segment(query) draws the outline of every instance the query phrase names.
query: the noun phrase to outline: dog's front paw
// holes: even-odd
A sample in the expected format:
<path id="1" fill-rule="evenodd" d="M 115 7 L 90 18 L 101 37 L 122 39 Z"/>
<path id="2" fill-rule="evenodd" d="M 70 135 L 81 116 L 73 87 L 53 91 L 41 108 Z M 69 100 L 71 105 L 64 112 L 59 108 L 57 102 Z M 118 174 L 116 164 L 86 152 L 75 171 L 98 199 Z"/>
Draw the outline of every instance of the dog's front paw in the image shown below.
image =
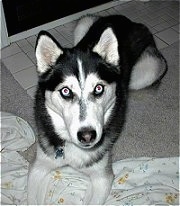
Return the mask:
<path id="1" fill-rule="evenodd" d="M 92 186 L 93 185 L 89 184 L 85 193 L 85 195 L 83 201 L 83 205 L 89 205 L 90 201 L 92 197 Z"/>
<path id="2" fill-rule="evenodd" d="M 114 177 L 112 173 L 111 173 L 107 175 L 109 176 L 102 176 L 98 178 L 94 178 L 92 182 L 91 180 L 91 186 L 89 187 L 88 188 L 85 195 L 84 202 L 82 202 L 86 205 L 101 205 L 105 204 L 106 201 L 110 193 L 112 186 L 113 179 Z"/>
<path id="3" fill-rule="evenodd" d="M 93 194 L 93 192 L 91 188 L 91 186 L 87 188 L 84 199 L 83 200 L 83 205 L 103 205 L 105 203 L 105 199 L 101 198 L 98 194 L 96 195 L 97 194 Z"/>
<path id="4" fill-rule="evenodd" d="M 33 196 L 29 194 L 28 193 L 27 201 L 27 205 L 37 205 L 36 198 Z"/>
<path id="5" fill-rule="evenodd" d="M 106 200 L 107 199 L 103 199 L 99 196 L 94 197 L 96 196 L 92 197 L 88 204 L 89 205 L 104 205 Z"/>

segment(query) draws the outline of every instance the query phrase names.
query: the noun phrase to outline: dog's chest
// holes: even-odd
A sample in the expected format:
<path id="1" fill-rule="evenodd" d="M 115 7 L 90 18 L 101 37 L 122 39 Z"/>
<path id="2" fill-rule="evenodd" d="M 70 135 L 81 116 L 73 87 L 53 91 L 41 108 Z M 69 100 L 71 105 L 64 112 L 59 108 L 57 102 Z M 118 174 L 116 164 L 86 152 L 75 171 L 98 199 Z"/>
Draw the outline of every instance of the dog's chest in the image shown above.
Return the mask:
<path id="1" fill-rule="evenodd" d="M 79 148 L 73 144 L 67 144 L 64 148 L 64 159 L 67 164 L 73 167 L 77 168 L 81 168 L 89 162 L 91 158 L 91 153 L 89 152 L 87 152 Z"/>
<path id="2" fill-rule="evenodd" d="M 89 151 L 83 150 L 71 143 L 67 143 L 67 141 L 63 147 L 57 147 L 56 150 L 49 150 L 48 153 L 44 153 L 42 150 L 42 149 L 38 144 L 37 153 L 38 158 L 42 160 L 43 161 L 45 160 L 52 161 L 53 164 L 57 166 L 55 167 L 61 167 L 67 165 L 79 169 L 81 169 L 87 165 L 91 161 L 93 157 L 95 152 L 93 152 L 93 153 Z"/>

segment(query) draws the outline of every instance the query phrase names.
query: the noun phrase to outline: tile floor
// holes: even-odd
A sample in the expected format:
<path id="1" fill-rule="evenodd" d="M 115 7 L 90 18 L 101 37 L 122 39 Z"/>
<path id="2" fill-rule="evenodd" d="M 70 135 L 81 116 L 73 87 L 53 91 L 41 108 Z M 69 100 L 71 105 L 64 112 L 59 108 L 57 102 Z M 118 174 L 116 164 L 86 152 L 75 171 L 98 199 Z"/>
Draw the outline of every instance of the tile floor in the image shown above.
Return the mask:
<path id="1" fill-rule="evenodd" d="M 116 14 L 120 14 L 125 15 L 134 21 L 143 23 L 150 29 L 153 34 L 158 47 L 160 49 L 167 47 L 175 42 L 179 41 L 179 1 L 151 1 L 147 2 L 139 1 L 131 1 L 111 8 L 97 13 L 96 14 L 103 16 Z M 34 94 L 37 83 L 36 62 L 35 57 L 34 50 L 36 39 L 36 35 L 27 38 L 13 43 L 9 46 L 3 49 L 1 58 L 6 66 L 10 71 L 14 77 L 19 83 L 27 92 L 33 99 Z M 77 21 L 72 21 L 72 22 L 65 24 L 48 31 L 60 42 L 60 44 L 65 47 L 73 47 L 73 30 Z"/>

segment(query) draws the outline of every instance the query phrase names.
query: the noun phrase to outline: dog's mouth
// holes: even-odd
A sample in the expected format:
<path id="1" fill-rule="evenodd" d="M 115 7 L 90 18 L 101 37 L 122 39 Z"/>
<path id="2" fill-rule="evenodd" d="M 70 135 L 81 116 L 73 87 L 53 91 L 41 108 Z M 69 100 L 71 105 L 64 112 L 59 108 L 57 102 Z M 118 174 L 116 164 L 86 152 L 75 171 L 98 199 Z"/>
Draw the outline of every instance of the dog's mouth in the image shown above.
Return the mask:
<path id="1" fill-rule="evenodd" d="M 89 149 L 93 148 L 96 144 L 92 143 L 88 143 L 84 144 L 85 143 L 79 143 L 78 146 L 83 149 Z"/>

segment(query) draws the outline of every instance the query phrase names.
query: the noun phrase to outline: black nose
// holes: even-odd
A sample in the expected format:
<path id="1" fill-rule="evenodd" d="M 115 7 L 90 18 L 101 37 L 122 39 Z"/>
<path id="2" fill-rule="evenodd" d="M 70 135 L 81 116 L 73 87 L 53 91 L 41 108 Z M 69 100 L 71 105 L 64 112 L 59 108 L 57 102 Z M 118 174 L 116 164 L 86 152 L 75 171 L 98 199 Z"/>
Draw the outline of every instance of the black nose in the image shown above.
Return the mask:
<path id="1" fill-rule="evenodd" d="M 94 141 L 96 138 L 96 131 L 91 128 L 83 128 L 77 133 L 78 139 L 81 143 L 85 145 L 90 143 L 94 142 Z"/>

